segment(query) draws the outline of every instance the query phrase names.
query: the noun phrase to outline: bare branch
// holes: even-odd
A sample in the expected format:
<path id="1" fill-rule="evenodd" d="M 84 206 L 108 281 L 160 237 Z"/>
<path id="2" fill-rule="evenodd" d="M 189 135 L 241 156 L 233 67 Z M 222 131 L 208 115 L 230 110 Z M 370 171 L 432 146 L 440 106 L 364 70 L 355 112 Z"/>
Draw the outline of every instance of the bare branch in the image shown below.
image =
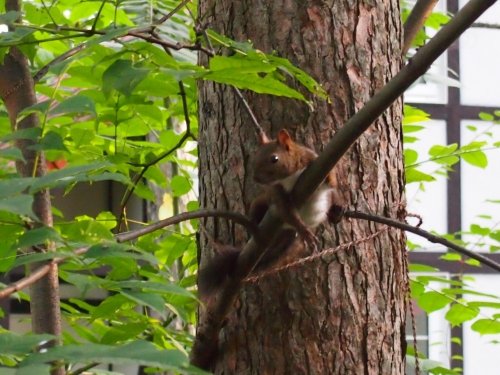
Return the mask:
<path id="1" fill-rule="evenodd" d="M 259 237 L 258 230 L 258 226 L 244 215 L 230 211 L 223 211 L 211 209 L 201 209 L 195 211 L 182 213 L 160 221 L 139 229 L 128 232 L 117 234 L 115 237 L 118 242 L 123 242 L 135 239 L 142 236 L 171 225 L 177 224 L 181 222 L 193 219 L 211 217 L 219 217 L 231 220 L 245 227 L 251 235 Z"/>
<path id="2" fill-rule="evenodd" d="M 471 0 L 460 10 L 454 18 L 439 31 L 433 39 L 419 50 L 402 70 L 395 76 L 359 111 L 342 127 L 336 133 L 324 150 L 300 176 L 292 192 L 292 199 L 299 208 L 324 180 L 335 165 L 362 133 L 419 77 L 424 74 L 431 64 L 488 8 L 497 0 Z M 256 265 L 266 248 L 252 239 L 243 248 L 238 258 L 231 283 L 227 283 L 214 297 L 208 304 L 202 319 L 199 323 L 195 340 L 191 353 L 191 363 L 206 370 L 210 365 L 216 352 L 219 331 L 239 292 L 242 282 Z M 270 243 L 279 233 L 282 223 L 280 219 L 268 211 L 259 226 L 260 235 Z"/>
<path id="3" fill-rule="evenodd" d="M 472 28 L 476 28 L 493 29 L 500 29 L 500 24 L 482 23 L 478 22 L 471 25 Z"/>
<path id="4" fill-rule="evenodd" d="M 500 272 L 500 264 L 489 258 L 476 252 L 469 250 L 446 239 L 414 226 L 392 219 L 372 214 L 369 214 L 356 211 L 347 211 L 343 214 L 347 217 L 372 221 L 384 224 L 410 232 L 422 237 L 433 243 L 439 243 L 458 253 L 473 259 L 495 270 Z"/>
<path id="5" fill-rule="evenodd" d="M 70 255 L 66 257 L 60 257 L 54 258 L 51 262 L 40 267 L 34 270 L 27 276 L 11 284 L 5 288 L 0 291 L 0 299 L 10 296 L 12 294 L 32 285 L 48 274 L 52 269 L 62 262 L 70 258 L 71 257 L 81 255 L 88 251 L 89 247 L 85 247 L 76 250 Z"/>
<path id="6" fill-rule="evenodd" d="M 423 26 L 425 22 L 431 13 L 438 1 L 439 0 L 418 0 L 414 6 L 406 21 L 404 25 L 404 39 L 402 49 L 402 54 L 403 56 L 407 53 L 410 48 L 415 37 L 418 32 Z"/>

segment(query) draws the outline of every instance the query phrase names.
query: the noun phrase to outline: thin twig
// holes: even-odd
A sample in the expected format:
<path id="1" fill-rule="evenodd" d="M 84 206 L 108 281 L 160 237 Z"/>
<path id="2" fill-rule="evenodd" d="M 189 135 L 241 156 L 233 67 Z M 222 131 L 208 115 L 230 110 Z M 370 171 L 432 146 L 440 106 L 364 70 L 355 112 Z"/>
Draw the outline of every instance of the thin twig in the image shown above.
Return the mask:
<path id="1" fill-rule="evenodd" d="M 188 4 L 191 0 L 184 0 L 171 11 L 167 14 L 161 18 L 156 22 L 155 21 L 155 25 L 158 25 L 163 23 L 173 16 L 176 13 L 183 7 Z"/>
<path id="2" fill-rule="evenodd" d="M 478 23 L 474 23 L 470 26 L 473 28 L 477 28 L 492 29 L 500 29 L 500 24 L 496 24 L 486 23 L 476 22 Z"/>
<path id="3" fill-rule="evenodd" d="M 101 13 L 105 4 L 106 4 L 107 0 L 102 0 L 100 7 L 95 17 L 93 24 L 92 23 L 91 31 L 95 31 L 97 23 L 99 19 Z"/>
<path id="4" fill-rule="evenodd" d="M 414 226 L 392 219 L 372 214 L 369 214 L 356 211 L 347 211 L 343 214 L 347 217 L 372 221 L 384 224 L 410 232 L 422 237 L 433 243 L 438 243 L 443 245 L 456 252 L 476 260 L 482 264 L 486 265 L 495 270 L 500 272 L 500 264 L 489 258 L 476 252 L 469 250 L 450 241 L 442 237 L 437 236 L 429 232 Z"/>
<path id="5" fill-rule="evenodd" d="M 82 374 L 88 370 L 100 365 L 102 363 L 97 362 L 93 362 L 91 363 L 86 365 L 80 368 L 73 371 L 67 373 L 67 375 L 78 375 Z"/>

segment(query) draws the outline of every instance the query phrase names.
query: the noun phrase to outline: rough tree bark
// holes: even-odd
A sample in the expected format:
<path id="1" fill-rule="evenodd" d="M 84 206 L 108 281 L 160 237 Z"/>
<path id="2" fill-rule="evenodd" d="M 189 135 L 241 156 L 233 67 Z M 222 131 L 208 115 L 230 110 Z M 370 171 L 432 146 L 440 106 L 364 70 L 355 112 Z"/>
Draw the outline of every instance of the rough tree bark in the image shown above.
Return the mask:
<path id="1" fill-rule="evenodd" d="M 0 97 L 3 101 L 8 112 L 11 123 L 14 130 L 39 127 L 37 115 L 33 114 L 28 116 L 21 121 L 17 122 L 18 114 L 24 109 L 37 103 L 36 99 L 33 80 L 31 76 L 27 59 L 17 48 L 12 47 L 0 68 Z M 30 307 L 32 322 L 33 333 L 49 333 L 55 335 L 58 342 L 61 332 L 58 274 L 58 264 L 52 263 L 50 272 L 42 279 L 30 287 Z M 30 140 L 22 139 L 17 142 L 17 146 L 22 152 L 25 162 L 17 161 L 16 166 L 19 175 L 23 177 L 42 176 L 46 174 L 46 165 L 43 153 L 38 153 L 29 147 L 34 143 Z M 34 195 L 33 211 L 40 221 L 36 225 L 52 226 L 52 214 L 49 190 L 42 190 Z M 20 10 L 20 2 L 16 0 L 6 0 L 6 10 Z M 64 374 L 64 368 L 52 370 L 52 374 Z M 36 269 L 42 265 L 41 263 L 30 264 L 30 269 Z M 40 251 L 35 248 L 31 251 Z"/>
<path id="2" fill-rule="evenodd" d="M 237 374 L 402 374 L 404 370 L 404 333 L 406 273 L 404 257 L 404 236 L 399 230 L 388 230 L 375 239 L 333 256 L 276 274 L 244 288 L 220 336 L 220 351 L 215 367 L 215 373 Z M 331 104 L 315 99 L 315 112 L 310 112 L 304 104 L 297 101 L 246 94 L 247 98 L 264 128 L 273 136 L 284 126 L 301 142 L 320 151 L 335 131 L 399 70 L 401 62 L 401 29 L 398 0 L 387 0 L 376 2 L 350 1 L 262 1 L 200 0 L 200 18 L 210 27 L 239 41 L 251 39 L 257 48 L 267 52 L 275 51 L 306 71 L 324 85 L 332 100 Z M 246 213 L 259 188 L 251 181 L 250 157 L 257 144 L 256 133 L 241 103 L 230 88 L 204 82 L 200 87 L 200 131 L 199 142 L 200 174 L 200 199 L 202 207 L 224 209 Z M 393 218 L 402 218 L 403 176 L 401 130 L 402 102 L 397 102 L 361 137 L 336 168 L 345 202 L 352 209 L 374 212 Z M 377 231 L 377 226 L 372 223 L 344 219 L 338 226 L 318 229 L 325 248 L 365 237 Z M 220 221 L 207 220 L 204 224 L 213 237 L 222 242 L 241 244 L 246 239 L 243 230 Z M 208 241 L 201 237 L 201 264 L 206 260 Z"/>

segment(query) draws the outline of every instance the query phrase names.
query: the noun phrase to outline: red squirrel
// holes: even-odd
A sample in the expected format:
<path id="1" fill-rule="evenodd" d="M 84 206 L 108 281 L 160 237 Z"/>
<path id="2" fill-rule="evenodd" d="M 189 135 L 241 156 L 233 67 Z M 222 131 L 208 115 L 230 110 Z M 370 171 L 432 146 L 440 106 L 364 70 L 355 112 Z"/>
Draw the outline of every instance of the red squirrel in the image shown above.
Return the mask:
<path id="1" fill-rule="evenodd" d="M 250 207 L 250 217 L 255 223 L 259 223 L 268 209 L 272 209 L 285 223 L 284 227 L 285 231 L 275 242 L 269 245 L 269 251 L 259 263 L 258 267 L 267 266 L 273 261 L 293 246 L 297 232 L 304 242 L 316 250 L 317 239 L 312 230 L 320 224 L 328 219 L 333 222 L 338 222 L 342 214 L 337 193 L 337 183 L 334 173 L 330 172 L 324 183 L 318 187 L 301 208 L 297 209 L 291 199 L 290 193 L 295 183 L 302 172 L 317 156 L 315 151 L 294 141 L 286 130 L 282 128 L 279 132 L 276 140 L 269 140 L 264 134 L 260 137 L 261 145 L 257 151 L 253 160 L 254 180 L 258 183 L 264 185 L 264 191 L 253 200 Z M 239 249 L 228 245 L 219 247 L 220 253 L 213 258 L 205 267 L 199 270 L 198 279 L 199 291 L 201 296 L 210 294 L 221 286 L 232 274 L 238 257 Z"/>
<path id="2" fill-rule="evenodd" d="M 334 222 L 338 221 L 340 213 L 338 194 L 336 190 L 337 184 L 335 175 L 332 170 L 325 180 L 298 210 L 290 198 L 290 193 L 303 170 L 318 156 L 315 151 L 294 141 L 286 130 L 282 128 L 279 132 L 276 140 L 270 141 L 265 135 L 261 136 L 261 145 L 254 159 L 254 180 L 258 183 L 265 185 L 265 190 L 252 203 L 250 210 L 250 217 L 257 223 L 261 220 L 268 208 L 272 207 L 277 215 L 285 222 L 285 227 L 293 227 L 308 245 L 315 248 L 317 240 L 312 230 L 320 224 L 328 219 Z"/>

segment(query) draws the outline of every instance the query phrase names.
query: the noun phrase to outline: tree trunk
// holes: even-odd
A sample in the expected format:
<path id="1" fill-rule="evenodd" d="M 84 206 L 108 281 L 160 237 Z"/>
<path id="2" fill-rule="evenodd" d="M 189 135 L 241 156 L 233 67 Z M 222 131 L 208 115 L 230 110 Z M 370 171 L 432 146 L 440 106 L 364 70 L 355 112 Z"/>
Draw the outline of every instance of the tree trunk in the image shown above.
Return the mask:
<path id="1" fill-rule="evenodd" d="M 407 280 L 404 251 L 404 233 L 391 229 L 329 257 L 323 257 L 245 285 L 220 335 L 219 355 L 215 364 L 215 373 L 234 374 L 404 374 L 404 344 L 405 297 Z M 199 16 L 209 27 L 238 41 L 252 40 L 256 48 L 269 53 L 275 51 L 309 73 L 326 88 L 332 103 L 314 99 L 315 112 L 310 112 L 304 103 L 287 99 L 251 94 L 245 95 L 265 130 L 273 137 L 283 126 L 300 142 L 318 151 L 345 122 L 399 70 L 401 63 L 401 27 L 398 1 L 388 0 L 378 2 L 344 1 L 326 2 L 201 0 Z M 200 122 L 199 126 L 200 198 L 202 207 L 246 212 L 259 189 L 252 180 L 250 158 L 258 142 L 248 114 L 231 88 L 206 82 L 200 85 Z M 403 212 L 403 173 L 401 131 L 402 104 L 398 101 L 364 133 L 335 169 L 345 203 L 350 208 L 400 219 Z M 326 249 L 364 238 L 384 228 L 368 222 L 343 219 L 337 226 L 321 226 L 317 233 Z M 217 241 L 242 245 L 246 238 L 244 230 L 227 223 L 210 219 L 203 224 Z M 200 263 L 204 263 L 209 249 L 208 240 L 202 236 Z"/>
<path id="2" fill-rule="evenodd" d="M 37 115 L 31 114 L 17 124 L 17 117 L 22 110 L 36 104 L 36 99 L 33 80 L 31 76 L 27 59 L 17 48 L 12 47 L 0 67 L 0 97 L 3 101 L 8 112 L 10 121 L 14 130 L 39 127 Z M 56 336 L 56 340 L 51 344 L 57 344 L 61 334 L 61 325 L 59 295 L 58 264 L 52 264 L 50 272 L 44 277 L 30 287 L 30 307 L 33 333 L 48 333 Z M 19 139 L 16 145 L 21 151 L 25 162 L 20 161 L 15 164 L 20 177 L 40 177 L 46 174 L 46 165 L 43 153 L 38 153 L 31 148 L 33 141 L 24 139 Z M 33 212 L 40 221 L 34 225 L 52 226 L 53 222 L 49 191 L 45 189 L 34 195 Z M 6 10 L 20 10 L 20 4 L 18 0 L 7 0 L 6 5 Z M 65 373 L 63 368 L 56 368 L 51 371 L 53 375 Z M 29 265 L 30 270 L 35 269 L 46 263 L 42 262 Z M 33 247 L 32 251 L 40 251 Z M 44 250 L 54 250 L 48 248 Z"/>

